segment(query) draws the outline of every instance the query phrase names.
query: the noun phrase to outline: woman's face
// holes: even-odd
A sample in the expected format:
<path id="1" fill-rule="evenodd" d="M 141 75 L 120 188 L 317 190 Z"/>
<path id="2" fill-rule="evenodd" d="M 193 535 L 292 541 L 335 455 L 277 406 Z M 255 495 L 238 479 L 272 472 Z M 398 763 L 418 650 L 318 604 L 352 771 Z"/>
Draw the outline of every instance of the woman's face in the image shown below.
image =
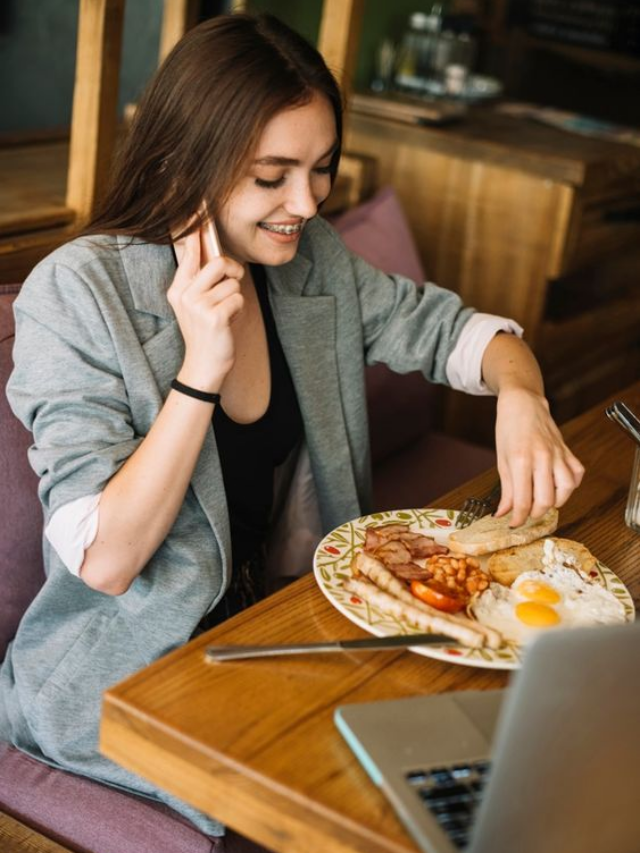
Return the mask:
<path id="1" fill-rule="evenodd" d="M 304 224 L 316 214 L 318 206 L 328 195 L 331 187 L 329 168 L 337 143 L 334 113 L 329 101 L 323 96 L 315 94 L 309 104 L 281 111 L 267 124 L 246 173 L 240 180 L 222 209 L 216 222 L 223 251 L 241 261 L 273 265 L 285 264 L 295 256 Z"/>

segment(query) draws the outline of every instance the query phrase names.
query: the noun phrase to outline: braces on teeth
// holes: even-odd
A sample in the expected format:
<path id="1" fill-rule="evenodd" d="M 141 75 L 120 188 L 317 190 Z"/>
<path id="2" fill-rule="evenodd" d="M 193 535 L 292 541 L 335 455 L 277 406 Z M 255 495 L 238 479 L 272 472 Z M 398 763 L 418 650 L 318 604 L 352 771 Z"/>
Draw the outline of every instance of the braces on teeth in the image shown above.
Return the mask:
<path id="1" fill-rule="evenodd" d="M 302 231 L 303 223 L 299 223 L 294 225 L 277 225 L 265 222 L 261 222 L 260 225 L 267 230 L 282 234 L 289 235 Z"/>

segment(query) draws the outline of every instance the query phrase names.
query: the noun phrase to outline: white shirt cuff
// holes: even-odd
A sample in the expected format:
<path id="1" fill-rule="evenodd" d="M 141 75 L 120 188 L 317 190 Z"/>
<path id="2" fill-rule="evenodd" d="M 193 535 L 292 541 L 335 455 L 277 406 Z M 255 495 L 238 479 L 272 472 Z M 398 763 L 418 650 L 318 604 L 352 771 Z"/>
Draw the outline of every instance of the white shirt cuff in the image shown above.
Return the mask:
<path id="1" fill-rule="evenodd" d="M 99 504 L 102 492 L 95 495 L 84 496 L 60 507 L 52 516 L 45 530 L 45 535 L 66 567 L 72 574 L 79 576 L 84 559 L 85 552 L 95 540 L 97 534 L 99 517 Z"/>
<path id="2" fill-rule="evenodd" d="M 488 388 L 482 379 L 482 360 L 487 346 L 498 332 L 506 332 L 522 337 L 523 328 L 513 320 L 478 312 L 473 315 L 464 327 L 454 349 L 449 356 L 446 367 L 447 378 L 452 388 L 473 395 L 492 395 L 492 391 Z"/>

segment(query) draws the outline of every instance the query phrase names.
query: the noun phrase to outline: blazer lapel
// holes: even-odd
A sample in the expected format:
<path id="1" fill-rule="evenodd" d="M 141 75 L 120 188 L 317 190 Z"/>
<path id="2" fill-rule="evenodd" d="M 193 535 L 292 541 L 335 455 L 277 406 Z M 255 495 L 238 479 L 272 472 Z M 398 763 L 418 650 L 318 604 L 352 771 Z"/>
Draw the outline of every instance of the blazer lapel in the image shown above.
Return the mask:
<path id="1" fill-rule="evenodd" d="M 326 529 L 332 529 L 360 511 L 348 434 L 342 407 L 336 344 L 336 301 L 332 295 L 313 295 L 314 282 L 310 278 L 311 264 L 300 253 L 295 260 L 283 267 L 268 268 L 269 294 L 280 338 L 293 379 L 305 425 L 305 435 L 319 498 L 323 524 Z M 322 498 L 331 494 L 331 501 Z"/>

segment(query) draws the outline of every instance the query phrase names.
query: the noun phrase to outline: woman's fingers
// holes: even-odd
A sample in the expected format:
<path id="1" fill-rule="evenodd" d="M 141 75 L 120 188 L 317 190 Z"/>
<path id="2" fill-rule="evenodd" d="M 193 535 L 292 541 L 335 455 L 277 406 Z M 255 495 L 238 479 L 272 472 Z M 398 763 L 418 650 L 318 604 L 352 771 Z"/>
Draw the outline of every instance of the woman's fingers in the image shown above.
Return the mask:
<path id="1" fill-rule="evenodd" d="M 505 515 L 512 509 L 513 503 L 513 481 L 510 469 L 508 457 L 502 457 L 499 453 L 498 458 L 498 471 L 501 489 L 500 499 L 496 510 L 494 514 L 498 517 Z"/>
<path id="2" fill-rule="evenodd" d="M 183 292 L 188 289 L 197 292 L 203 292 L 214 287 L 227 278 L 240 280 L 244 274 L 244 269 L 241 264 L 229 257 L 216 257 L 203 265 L 205 254 L 203 253 L 201 231 L 197 230 L 185 237 L 181 247 L 182 251 L 172 286 L 173 291 Z"/>
<path id="3" fill-rule="evenodd" d="M 585 469 L 582 463 L 568 450 L 567 464 L 572 474 L 573 478 L 574 487 L 580 486 L 585 473 Z"/>
<path id="4" fill-rule="evenodd" d="M 580 484 L 584 475 L 585 468 L 572 453 L 568 452 L 567 457 L 562 459 L 557 465 L 554 472 L 556 493 L 554 505 L 557 507 L 564 505 L 573 492 Z"/>
<path id="5" fill-rule="evenodd" d="M 170 286 L 167 291 L 167 298 L 174 311 L 186 289 L 200 270 L 200 241 L 198 235 L 194 233 L 187 236 L 178 248 L 181 252 L 176 273 Z"/>
<path id="6" fill-rule="evenodd" d="M 510 466 L 512 501 L 512 514 L 510 526 L 519 526 L 528 518 L 532 506 L 534 481 L 531 463 L 528 458 L 519 458 L 511 462 Z"/>
<path id="7" fill-rule="evenodd" d="M 185 286 L 197 275 L 201 267 L 201 250 L 199 234 L 197 231 L 186 236 L 182 245 L 182 251 L 174 283 Z"/>
<path id="8" fill-rule="evenodd" d="M 240 291 L 240 284 L 237 278 L 226 278 L 212 287 L 203 289 L 199 291 L 190 291 L 189 296 L 196 304 L 203 304 L 209 307 L 215 306 L 224 301 L 229 297 Z"/>
<path id="9" fill-rule="evenodd" d="M 533 464 L 527 464 L 527 460 L 520 460 L 510 465 L 503 465 L 501 473 L 502 496 L 495 515 L 500 516 L 512 510 L 511 526 L 519 526 L 529 517 L 538 518 L 542 516 L 552 507 L 560 507 L 564 505 L 583 478 L 584 468 L 577 458 L 565 447 L 565 452 L 556 454 L 554 460 L 544 454 Z"/>
<path id="10" fill-rule="evenodd" d="M 532 504 L 530 510 L 530 516 L 533 518 L 540 518 L 552 507 L 556 505 L 556 481 L 554 475 L 554 469 L 549 459 L 547 459 L 533 470 L 533 483 Z"/>
<path id="11" fill-rule="evenodd" d="M 503 494 L 496 514 L 504 515 L 511 510 L 510 525 L 515 526 L 522 524 L 528 517 L 539 518 L 552 507 L 562 506 L 582 480 L 584 468 L 568 448 L 559 430 L 550 415 L 547 402 L 539 395 L 513 388 L 499 394 L 496 427 L 496 445 L 498 453 L 498 466 Z"/>
<path id="12" fill-rule="evenodd" d="M 170 303 L 175 311 L 180 315 L 185 311 L 189 312 L 212 309 L 224 302 L 229 297 L 240 292 L 240 279 L 244 270 L 236 261 L 226 258 L 217 258 L 192 275 L 196 252 L 194 251 L 188 259 L 182 259 L 185 265 L 177 274 L 167 294 Z"/>
<path id="13" fill-rule="evenodd" d="M 220 313 L 222 314 L 227 325 L 231 324 L 235 318 L 242 310 L 244 306 L 244 298 L 241 293 L 238 291 L 225 298 L 224 302 L 220 304 L 219 309 Z"/>
<path id="14" fill-rule="evenodd" d="M 192 280 L 189 286 L 189 290 L 195 296 L 210 290 L 215 290 L 223 282 L 229 280 L 239 283 L 244 274 L 244 269 L 239 263 L 232 259 L 225 257 L 219 257 L 206 264 L 197 274 Z"/>
<path id="15" fill-rule="evenodd" d="M 203 390 L 215 391 L 221 388 L 235 361 L 235 342 L 232 324 L 245 305 L 240 282 L 244 275 L 244 267 L 230 257 L 216 257 L 204 263 L 208 256 L 203 247 L 201 228 L 188 235 L 177 247 L 179 260 L 175 277 L 167 293 L 167 298 L 176 317 L 185 345 L 185 356 L 181 371 L 181 381 Z"/>

